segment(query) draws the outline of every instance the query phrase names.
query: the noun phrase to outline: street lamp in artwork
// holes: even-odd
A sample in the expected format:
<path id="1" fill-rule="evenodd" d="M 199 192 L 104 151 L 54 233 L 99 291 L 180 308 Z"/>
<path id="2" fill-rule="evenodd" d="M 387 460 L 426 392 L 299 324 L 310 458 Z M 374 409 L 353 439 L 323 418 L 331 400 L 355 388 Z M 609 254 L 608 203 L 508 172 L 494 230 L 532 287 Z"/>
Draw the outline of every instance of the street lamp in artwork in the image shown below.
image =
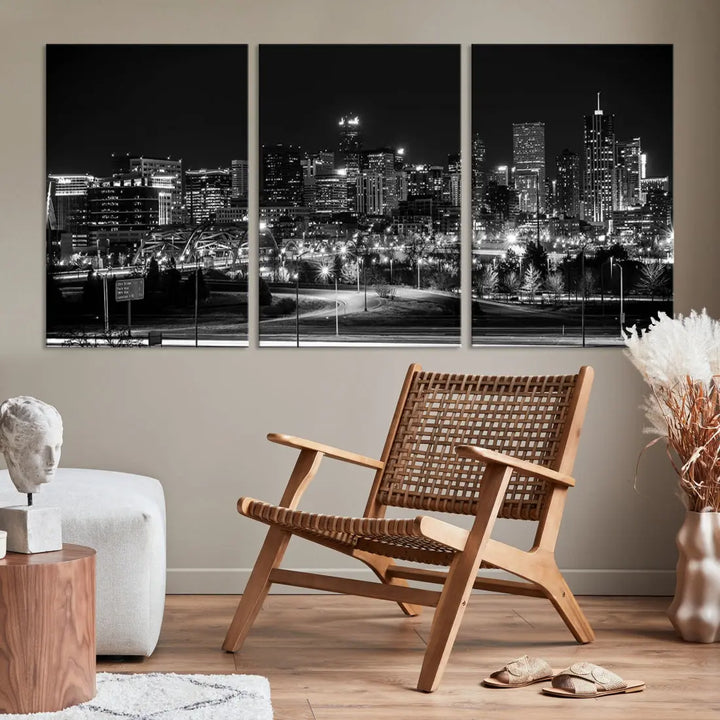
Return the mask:
<path id="1" fill-rule="evenodd" d="M 430 240 L 425 236 L 418 233 L 413 233 L 406 243 L 406 252 L 413 256 L 415 261 L 417 274 L 417 289 L 421 290 L 421 267 L 424 263 L 423 257 L 426 253 Z"/>
<path id="2" fill-rule="evenodd" d="M 368 311 L 367 300 L 367 272 L 368 258 L 369 242 L 368 238 L 356 233 L 355 240 L 346 242 L 344 247 L 346 251 L 351 245 L 356 258 L 357 268 L 358 293 L 360 290 L 360 268 L 362 267 L 363 282 L 364 290 L 364 311 Z"/>
<path id="3" fill-rule="evenodd" d="M 321 277 L 326 281 L 331 275 L 334 279 L 335 291 L 335 333 L 337 337 L 339 334 L 339 307 L 338 284 L 338 274 L 336 268 L 334 272 L 328 265 L 322 265 L 320 272 Z"/>
<path id="4" fill-rule="evenodd" d="M 389 282 L 392 286 L 394 282 L 393 273 L 393 264 L 397 254 L 398 248 L 395 242 L 391 240 L 390 236 L 391 228 L 387 228 L 386 231 L 385 246 L 383 250 L 384 254 L 383 263 L 389 263 Z"/>
<path id="5" fill-rule="evenodd" d="M 294 251 L 290 253 L 293 261 L 295 286 L 295 302 L 296 306 L 295 319 L 295 323 L 296 347 L 300 347 L 300 323 L 299 300 L 299 288 L 300 262 L 301 258 L 312 251 L 309 249 L 304 249 L 303 243 L 298 243 L 294 241 L 290 241 L 282 251 L 287 254 L 291 246 Z"/>
<path id="6" fill-rule="evenodd" d="M 582 291 L 581 296 L 581 327 L 582 347 L 586 347 L 586 311 L 587 289 L 587 280 L 585 268 L 586 254 L 586 250 L 590 242 L 586 240 L 580 245 L 580 253 L 581 265 L 580 278 Z"/>

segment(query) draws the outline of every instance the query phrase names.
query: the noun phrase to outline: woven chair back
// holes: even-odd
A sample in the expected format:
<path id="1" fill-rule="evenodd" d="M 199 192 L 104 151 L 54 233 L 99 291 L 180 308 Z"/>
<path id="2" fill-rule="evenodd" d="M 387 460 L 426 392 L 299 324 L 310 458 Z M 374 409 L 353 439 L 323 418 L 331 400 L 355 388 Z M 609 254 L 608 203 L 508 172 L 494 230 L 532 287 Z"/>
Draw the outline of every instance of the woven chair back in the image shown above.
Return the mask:
<path id="1" fill-rule="evenodd" d="M 535 377 L 490 377 L 418 372 L 413 378 L 379 486 L 377 500 L 382 505 L 474 515 L 484 464 L 457 456 L 453 447 L 463 444 L 477 445 L 559 470 L 574 405 L 573 395 L 578 385 L 578 375 Z M 511 478 L 499 517 L 532 520 L 540 519 L 547 492 L 546 481 L 516 473 Z"/>

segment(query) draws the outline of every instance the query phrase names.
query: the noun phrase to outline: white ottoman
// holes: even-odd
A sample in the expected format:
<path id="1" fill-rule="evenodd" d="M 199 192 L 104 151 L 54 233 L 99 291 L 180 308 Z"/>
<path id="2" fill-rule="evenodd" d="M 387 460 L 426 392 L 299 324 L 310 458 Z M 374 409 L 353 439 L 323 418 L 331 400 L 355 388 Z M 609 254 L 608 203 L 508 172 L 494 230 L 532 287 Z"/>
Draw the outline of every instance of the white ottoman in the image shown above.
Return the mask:
<path id="1" fill-rule="evenodd" d="M 166 567 L 165 503 L 162 485 L 153 478 L 130 474 L 100 470 L 59 468 L 54 480 L 33 496 L 35 505 L 61 507 L 63 542 L 89 546 L 96 550 L 97 598 L 96 638 L 98 655 L 150 655 L 156 647 L 163 617 L 165 597 Z M 26 504 L 26 497 L 17 492 L 6 471 L 0 472 L 0 506 Z"/>

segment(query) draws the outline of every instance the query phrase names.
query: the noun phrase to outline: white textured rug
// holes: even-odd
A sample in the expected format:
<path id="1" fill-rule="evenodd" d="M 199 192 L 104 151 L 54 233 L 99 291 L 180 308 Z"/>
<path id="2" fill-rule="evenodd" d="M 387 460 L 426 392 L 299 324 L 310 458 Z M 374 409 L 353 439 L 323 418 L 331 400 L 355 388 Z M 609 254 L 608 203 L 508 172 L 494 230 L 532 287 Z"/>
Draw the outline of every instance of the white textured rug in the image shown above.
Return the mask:
<path id="1" fill-rule="evenodd" d="M 253 675 L 187 675 L 166 673 L 129 674 L 99 673 L 97 677 L 97 696 L 91 701 L 59 712 L 22 715 L 12 714 L 0 715 L 1 720 L 257 720 L 272 720 L 273 714 L 270 699 L 270 688 L 267 678 Z"/>

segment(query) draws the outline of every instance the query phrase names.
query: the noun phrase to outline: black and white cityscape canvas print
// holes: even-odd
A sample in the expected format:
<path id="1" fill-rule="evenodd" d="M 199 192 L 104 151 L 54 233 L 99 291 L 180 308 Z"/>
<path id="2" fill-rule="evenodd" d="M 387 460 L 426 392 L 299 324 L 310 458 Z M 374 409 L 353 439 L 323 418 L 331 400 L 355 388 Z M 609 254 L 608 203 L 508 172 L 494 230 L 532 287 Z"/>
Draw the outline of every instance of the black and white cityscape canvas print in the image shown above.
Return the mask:
<path id="1" fill-rule="evenodd" d="M 460 327 L 459 272 L 460 186 L 460 58 L 459 45 L 264 45 L 260 47 L 260 225 L 259 268 L 260 344 L 293 346 L 334 345 L 458 344 Z"/>
<path id="2" fill-rule="evenodd" d="M 645 326 L 659 311 L 672 312 L 674 242 L 672 214 L 672 45 L 474 45 L 472 51 L 472 187 L 473 341 L 474 345 L 502 344 L 591 346 L 622 344 L 622 327 Z"/>
<path id="3" fill-rule="evenodd" d="M 248 262 L 247 223 L 247 45 L 51 45 L 46 48 L 47 90 L 47 175 L 46 179 L 47 337 L 48 345 L 89 346 L 247 345 L 247 284 Z"/>

